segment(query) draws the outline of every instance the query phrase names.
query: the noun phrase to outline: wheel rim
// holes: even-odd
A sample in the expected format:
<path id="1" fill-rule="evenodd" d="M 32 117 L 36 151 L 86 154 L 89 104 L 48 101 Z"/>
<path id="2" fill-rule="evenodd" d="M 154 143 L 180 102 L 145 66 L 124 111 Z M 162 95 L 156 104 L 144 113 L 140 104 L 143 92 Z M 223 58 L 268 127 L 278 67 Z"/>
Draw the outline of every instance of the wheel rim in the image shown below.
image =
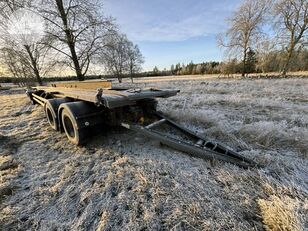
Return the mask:
<path id="1" fill-rule="evenodd" d="M 75 133 L 74 126 L 71 120 L 67 115 L 63 115 L 63 125 L 67 135 L 70 137 L 68 138 L 75 138 Z"/>

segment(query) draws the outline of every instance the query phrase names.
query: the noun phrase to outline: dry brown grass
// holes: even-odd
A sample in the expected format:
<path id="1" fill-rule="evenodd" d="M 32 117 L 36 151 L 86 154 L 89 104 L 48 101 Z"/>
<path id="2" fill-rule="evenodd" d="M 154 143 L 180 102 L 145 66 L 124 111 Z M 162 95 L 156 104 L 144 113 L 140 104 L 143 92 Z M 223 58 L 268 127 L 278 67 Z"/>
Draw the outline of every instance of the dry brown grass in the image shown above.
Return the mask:
<path id="1" fill-rule="evenodd" d="M 268 200 L 260 199 L 258 203 L 260 207 L 262 218 L 265 225 L 266 230 L 271 231 L 300 231 L 304 229 L 300 224 L 298 219 L 298 215 L 296 210 L 299 205 L 299 202 L 287 196 L 280 198 L 276 196 L 271 196 Z"/>

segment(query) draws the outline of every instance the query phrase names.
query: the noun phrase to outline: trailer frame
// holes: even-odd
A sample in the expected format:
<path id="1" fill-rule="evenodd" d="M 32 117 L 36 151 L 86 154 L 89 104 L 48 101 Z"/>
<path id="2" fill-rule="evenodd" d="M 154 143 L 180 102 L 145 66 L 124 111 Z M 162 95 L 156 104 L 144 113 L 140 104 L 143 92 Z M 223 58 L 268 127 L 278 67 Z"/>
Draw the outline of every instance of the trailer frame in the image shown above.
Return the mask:
<path id="1" fill-rule="evenodd" d="M 71 84 L 70 87 L 54 87 L 39 87 L 27 90 L 27 94 L 34 104 L 38 104 L 44 107 L 45 114 L 49 123 L 53 129 L 65 132 L 69 140 L 74 143 L 80 145 L 87 137 L 87 132 L 90 127 L 94 127 L 101 123 L 108 121 L 112 126 L 120 126 L 138 133 L 151 139 L 157 140 L 161 143 L 174 149 L 188 154 L 194 157 L 210 160 L 217 160 L 231 163 L 243 168 L 262 167 L 256 162 L 246 157 L 219 143 L 200 135 L 176 122 L 162 113 L 157 111 L 155 98 L 160 97 L 169 97 L 177 94 L 179 90 L 161 89 L 106 89 L 100 88 L 95 90 L 87 88 L 85 89 L 74 88 L 75 84 Z M 167 132 L 158 130 L 164 126 L 168 126 Z M 175 133 L 181 134 L 177 137 L 173 137 Z M 147 121 L 145 123 L 145 116 Z"/>

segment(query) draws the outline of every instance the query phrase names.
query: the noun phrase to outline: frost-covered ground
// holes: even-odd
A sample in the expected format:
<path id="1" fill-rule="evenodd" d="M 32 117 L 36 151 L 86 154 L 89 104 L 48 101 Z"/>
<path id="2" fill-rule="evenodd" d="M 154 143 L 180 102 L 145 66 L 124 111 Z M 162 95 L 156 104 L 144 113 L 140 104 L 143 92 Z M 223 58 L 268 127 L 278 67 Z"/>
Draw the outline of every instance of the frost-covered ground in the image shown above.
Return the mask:
<path id="1" fill-rule="evenodd" d="M 181 94 L 172 98 L 159 100 L 159 109 L 190 128 L 215 140 L 225 144 L 265 166 L 261 169 L 244 170 L 230 164 L 200 160 L 164 147 L 160 147 L 158 143 L 139 136 L 132 132 L 121 129 L 106 131 L 94 138 L 84 147 L 76 147 L 68 142 L 64 134 L 57 133 L 48 126 L 41 107 L 30 104 L 22 91 L 0 91 L 0 230 L 186 230 L 308 230 L 308 79 L 244 80 L 211 80 L 204 79 L 200 81 L 169 81 L 150 83 L 138 83 L 135 87 L 168 87 L 181 89 Z"/>

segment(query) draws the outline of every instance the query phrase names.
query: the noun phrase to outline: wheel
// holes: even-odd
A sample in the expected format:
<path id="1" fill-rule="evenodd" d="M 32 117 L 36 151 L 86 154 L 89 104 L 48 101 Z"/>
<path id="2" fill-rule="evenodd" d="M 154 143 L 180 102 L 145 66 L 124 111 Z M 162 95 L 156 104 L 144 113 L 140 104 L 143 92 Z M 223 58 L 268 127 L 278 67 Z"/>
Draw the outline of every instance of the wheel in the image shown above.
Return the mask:
<path id="1" fill-rule="evenodd" d="M 44 107 L 46 117 L 49 124 L 54 130 L 58 131 L 59 129 L 59 123 L 58 114 L 57 114 L 59 106 L 64 103 L 68 102 L 70 101 L 66 98 L 60 98 L 58 99 L 51 99 L 47 101 Z"/>
<path id="2" fill-rule="evenodd" d="M 45 115 L 46 113 L 47 120 L 49 124 L 54 130 L 58 130 L 58 123 L 56 113 L 53 109 L 50 104 L 46 104 L 45 109 Z"/>
<path id="3" fill-rule="evenodd" d="M 91 103 L 80 101 L 76 101 L 78 102 L 73 102 L 63 103 L 59 106 L 58 113 L 58 118 L 60 118 L 59 125 L 60 130 L 64 131 L 69 140 L 73 143 L 78 145 L 80 144 L 84 144 L 86 140 L 94 134 L 95 129 L 105 122 L 102 111 L 102 108 L 100 108 Z"/>
<path id="4" fill-rule="evenodd" d="M 84 129 L 79 129 L 77 126 L 77 122 L 75 118 L 69 110 L 65 109 L 62 110 L 61 117 L 62 125 L 65 133 L 68 139 L 73 143 L 77 145 L 83 144 L 85 141 L 87 137 L 86 132 L 88 130 Z"/>

